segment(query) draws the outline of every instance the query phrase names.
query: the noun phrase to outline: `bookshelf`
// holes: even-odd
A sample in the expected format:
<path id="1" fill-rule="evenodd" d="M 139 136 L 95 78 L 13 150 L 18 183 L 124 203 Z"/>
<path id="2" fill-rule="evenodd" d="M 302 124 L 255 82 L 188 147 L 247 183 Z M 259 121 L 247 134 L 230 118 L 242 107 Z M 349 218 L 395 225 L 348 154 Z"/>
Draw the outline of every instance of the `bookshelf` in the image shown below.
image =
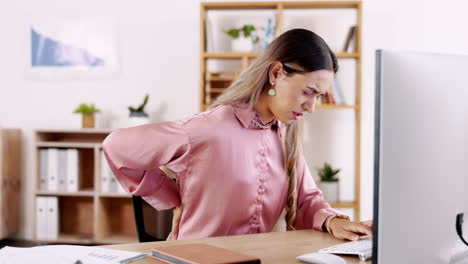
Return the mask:
<path id="1" fill-rule="evenodd" d="M 293 10 L 350 10 L 356 13 L 354 24 L 356 26 L 354 51 L 350 52 L 344 52 L 341 50 L 334 50 L 336 55 L 339 60 L 353 60 L 353 66 L 355 74 L 353 82 L 355 87 L 354 102 L 351 104 L 320 104 L 315 107 L 320 112 L 327 111 L 333 112 L 340 111 L 353 111 L 354 129 L 354 144 L 353 149 L 354 155 L 353 168 L 354 172 L 353 179 L 354 186 L 351 186 L 353 193 L 354 199 L 343 201 L 331 204 L 335 208 L 341 208 L 352 209 L 354 214 L 354 220 L 360 221 L 360 161 L 361 151 L 360 147 L 361 127 L 361 80 L 362 58 L 361 50 L 362 8 L 361 1 L 304 1 L 298 2 L 274 1 L 270 2 L 266 1 L 264 2 L 202 2 L 200 8 L 200 103 L 200 111 L 205 111 L 214 100 L 229 84 L 237 75 L 231 74 L 232 78 L 225 77 L 219 79 L 215 78 L 224 74 L 221 72 L 209 72 L 208 62 L 211 60 L 220 60 L 229 62 L 236 61 L 239 65 L 237 73 L 248 67 L 250 61 L 260 54 L 256 52 L 243 53 L 233 52 L 214 52 L 208 49 L 208 42 L 210 39 L 208 27 L 208 14 L 212 11 L 268 11 L 274 15 L 276 23 L 275 36 L 280 35 L 285 29 L 286 13 Z M 346 39 L 346 32 L 341 32 L 343 41 Z M 246 19 L 245 23 L 249 23 Z"/>
<path id="2" fill-rule="evenodd" d="M 101 184 L 101 161 L 102 142 L 111 131 L 94 129 L 60 130 L 41 130 L 35 130 L 36 168 L 34 202 L 34 225 L 35 241 L 43 243 L 97 244 L 133 243 L 137 242 L 137 238 L 133 216 L 133 208 L 131 195 L 122 193 L 104 193 Z M 40 150 L 49 148 L 66 149 L 76 149 L 78 153 L 78 191 L 53 191 L 41 190 L 40 180 Z M 58 236 L 53 239 L 38 238 L 38 229 L 36 225 L 38 218 L 38 209 L 36 203 L 37 197 L 56 197 L 58 202 Z"/>
<path id="3" fill-rule="evenodd" d="M 0 129 L 0 239 L 3 239 L 14 233 L 18 230 L 20 221 L 20 207 L 21 163 L 21 131 L 18 129 L 12 129 Z"/>

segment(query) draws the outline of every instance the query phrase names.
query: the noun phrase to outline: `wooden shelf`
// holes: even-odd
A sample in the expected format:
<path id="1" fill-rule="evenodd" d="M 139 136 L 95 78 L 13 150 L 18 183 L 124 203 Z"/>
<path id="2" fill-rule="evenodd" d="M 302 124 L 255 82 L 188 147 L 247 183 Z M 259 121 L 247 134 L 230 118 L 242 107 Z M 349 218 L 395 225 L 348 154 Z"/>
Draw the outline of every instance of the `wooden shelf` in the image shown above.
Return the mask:
<path id="1" fill-rule="evenodd" d="M 98 240 L 88 234 L 70 233 L 68 234 L 59 234 L 58 239 L 54 240 L 36 240 L 36 242 L 50 244 L 83 244 L 87 245 L 100 244 L 119 244 L 138 243 L 136 236 L 114 235 L 103 238 Z"/>
<path id="2" fill-rule="evenodd" d="M 82 245 L 91 244 L 95 244 L 94 238 L 90 237 L 81 237 L 77 234 L 66 234 L 64 235 L 59 235 L 59 238 L 56 240 L 36 240 L 34 241 L 39 243 L 54 244 L 75 244 Z"/>
<path id="3" fill-rule="evenodd" d="M 137 239 L 136 228 L 135 228 L 133 212 L 133 204 L 132 200 L 122 196 L 120 197 L 100 197 L 98 200 L 98 206 L 97 229 L 99 230 L 96 235 L 96 241 L 109 241 L 114 238 L 119 243 Z"/>
<path id="4" fill-rule="evenodd" d="M 239 76 L 239 72 L 206 72 L 205 75 L 205 80 L 208 81 L 219 81 L 223 82 L 225 81 L 229 82 L 234 80 Z"/>
<path id="5" fill-rule="evenodd" d="M 262 10 L 266 10 L 276 16 L 275 35 L 277 37 L 284 32 L 284 21 L 285 11 L 289 10 L 306 9 L 347 9 L 356 13 L 356 21 L 352 23 L 357 27 L 356 33 L 353 40 L 356 45 L 356 52 L 342 52 L 341 48 L 335 52 L 336 57 L 341 60 L 355 60 L 355 80 L 356 94 L 354 105 L 338 105 L 324 104 L 316 105 L 316 109 L 320 111 L 337 110 L 350 110 L 354 112 L 355 132 L 353 138 L 355 143 L 354 150 L 354 190 L 355 200 L 350 202 L 342 202 L 332 205 L 338 208 L 350 208 L 354 209 L 355 220 L 360 220 L 360 179 L 361 169 L 360 165 L 361 153 L 361 101 L 362 79 L 361 75 L 362 67 L 362 29 L 362 1 L 330 1 L 295 1 L 289 2 L 285 1 L 251 2 L 207 2 L 201 3 L 200 29 L 200 52 L 201 56 L 200 63 L 200 84 L 199 88 L 200 96 L 200 111 L 204 111 L 208 109 L 210 103 L 215 101 L 219 93 L 223 92 L 226 89 L 221 89 L 226 84 L 228 84 L 235 79 L 221 79 L 217 84 L 215 80 L 206 79 L 206 72 L 208 68 L 208 59 L 226 60 L 227 65 L 229 65 L 229 71 L 236 71 L 240 72 L 248 67 L 252 60 L 261 54 L 256 52 L 246 53 L 231 52 L 219 53 L 207 52 L 207 39 L 211 39 L 206 29 L 209 12 L 216 10 L 223 11 Z M 228 60 L 236 60 L 235 62 L 239 64 L 239 69 L 233 69 Z M 347 36 L 341 36 L 344 41 Z M 238 12 L 237 14 L 241 15 L 243 12 Z M 219 69 L 209 69 L 215 71 Z"/>
<path id="6" fill-rule="evenodd" d="M 77 147 L 85 147 L 83 148 L 91 147 L 91 145 L 86 145 L 86 143 L 95 144 L 101 144 L 105 138 L 112 130 L 94 129 L 52 129 L 53 130 L 35 129 L 36 143 L 43 143 L 47 144 L 52 143 L 60 144 L 63 143 L 71 147 L 75 147 L 71 143 L 78 143 Z M 45 145 L 45 147 L 49 147 L 49 145 Z M 63 145 L 57 145 L 60 147 Z"/>
<path id="7" fill-rule="evenodd" d="M 35 197 L 50 196 L 58 198 L 58 229 L 59 235 L 56 240 L 39 240 L 45 243 L 90 244 L 105 244 L 138 242 L 133 217 L 132 202 L 130 194 L 110 193 L 101 193 L 102 154 L 102 142 L 111 131 L 107 130 L 87 129 L 55 129 L 49 130 L 39 129 L 35 131 L 36 141 L 35 145 L 36 153 L 36 169 Z M 79 181 L 78 192 L 40 190 L 40 158 L 39 151 L 45 148 L 73 148 L 78 150 L 78 173 Z M 34 225 L 36 230 L 36 202 L 34 208 Z"/>
<path id="8" fill-rule="evenodd" d="M 343 105 L 325 104 L 318 104 L 317 106 L 316 104 L 316 109 L 325 110 L 342 109 L 358 109 L 358 106 L 356 105 Z"/>
<path id="9" fill-rule="evenodd" d="M 36 145 L 37 147 L 52 148 L 77 148 L 81 149 L 82 148 L 92 149 L 96 147 L 101 148 L 103 144 L 99 143 L 90 143 L 70 142 L 51 142 L 44 141 L 40 142 L 37 142 Z"/>
<path id="10" fill-rule="evenodd" d="M 56 192 L 44 191 L 38 190 L 37 192 L 36 190 L 36 195 L 45 196 L 66 196 L 85 197 L 93 197 L 95 193 L 94 191 L 90 190 L 86 190 L 75 192 Z"/>
<path id="11" fill-rule="evenodd" d="M 108 198 L 131 198 L 133 197 L 129 194 L 112 193 L 99 193 L 99 197 Z"/>
<path id="12" fill-rule="evenodd" d="M 225 91 L 227 89 L 225 88 L 209 88 L 211 89 L 207 92 L 212 93 L 221 93 Z"/>
<path id="13" fill-rule="evenodd" d="M 330 110 L 347 109 L 358 109 L 360 108 L 356 105 L 341 105 L 323 104 L 320 104 L 316 105 L 316 110 Z M 203 107 L 204 110 L 208 109 L 209 105 L 204 104 Z"/>
<path id="14" fill-rule="evenodd" d="M 235 53 L 229 52 L 227 53 L 203 53 L 202 57 L 205 59 L 233 59 L 240 60 L 244 58 L 252 59 L 260 55 L 260 53 Z M 334 54 L 337 56 L 335 57 L 340 58 L 350 58 L 359 59 L 360 55 L 357 53 L 351 53 L 339 52 Z"/>
<path id="15" fill-rule="evenodd" d="M 352 53 L 338 52 L 340 53 L 335 53 L 336 57 L 340 59 L 341 58 L 345 58 L 360 59 L 360 55 L 357 53 Z"/>
<path id="16" fill-rule="evenodd" d="M 350 208 L 354 209 L 358 208 L 357 204 L 354 202 L 339 202 L 337 203 L 333 203 L 330 205 L 334 208 Z"/>
<path id="17" fill-rule="evenodd" d="M 258 56 L 260 54 L 258 53 L 204 53 L 202 58 L 209 59 L 242 59 L 245 57 L 250 58 L 254 58 Z"/>
<path id="18" fill-rule="evenodd" d="M 348 8 L 357 8 L 361 5 L 361 1 L 318 1 L 302 2 L 296 1 L 298 2 L 281 2 L 283 9 L 327 9 Z"/>
<path id="19" fill-rule="evenodd" d="M 201 3 L 201 7 L 205 9 L 206 10 L 239 10 L 260 9 L 276 9 L 277 7 L 279 2 L 259 2 L 254 4 L 245 2 L 246 3 L 240 2 L 203 2 L 205 3 Z"/>
<path id="20" fill-rule="evenodd" d="M 356 8 L 360 6 L 361 2 L 359 1 L 319 1 L 297 2 L 270 1 L 268 2 L 210 2 L 202 3 L 201 6 L 206 10 L 234 10 L 267 9 L 276 9 L 280 6 L 284 9 L 312 9 L 345 8 Z"/>
<path id="21" fill-rule="evenodd" d="M 38 128 L 40 129 L 35 129 L 35 132 L 40 134 L 41 133 L 52 134 L 50 133 L 57 134 L 108 134 L 112 132 L 112 130 L 110 129 L 103 129 L 89 128 L 69 129 L 65 128 L 59 129 L 46 129 Z"/>

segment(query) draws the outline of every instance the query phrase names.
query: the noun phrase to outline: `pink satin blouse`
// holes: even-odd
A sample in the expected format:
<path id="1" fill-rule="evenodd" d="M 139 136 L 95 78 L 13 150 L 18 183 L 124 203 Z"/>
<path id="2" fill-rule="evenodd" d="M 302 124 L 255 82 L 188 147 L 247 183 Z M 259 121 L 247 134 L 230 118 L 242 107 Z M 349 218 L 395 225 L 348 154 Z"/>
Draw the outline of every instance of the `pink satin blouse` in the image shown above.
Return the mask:
<path id="1" fill-rule="evenodd" d="M 131 128 L 119 129 L 113 132 L 105 139 L 103 146 L 106 158 L 118 180 L 125 189 L 133 195 L 141 196 L 157 210 L 170 209 L 182 202 L 183 210 L 180 220 L 178 238 L 171 237 L 167 239 L 191 239 L 207 237 L 270 232 L 278 220 L 283 209 L 286 205 L 288 182 L 283 163 L 283 141 L 285 126 L 279 122 L 267 129 L 255 126 L 251 120 L 260 121 L 256 112 L 245 104 L 222 105 L 210 110 L 179 121 L 155 123 Z M 312 228 L 320 230 L 327 216 L 339 214 L 324 200 L 311 175 L 302 155 L 297 164 L 298 174 L 298 210 L 294 226 L 298 229 Z M 176 174 L 177 182 L 173 181 L 158 167 L 164 166 Z"/>

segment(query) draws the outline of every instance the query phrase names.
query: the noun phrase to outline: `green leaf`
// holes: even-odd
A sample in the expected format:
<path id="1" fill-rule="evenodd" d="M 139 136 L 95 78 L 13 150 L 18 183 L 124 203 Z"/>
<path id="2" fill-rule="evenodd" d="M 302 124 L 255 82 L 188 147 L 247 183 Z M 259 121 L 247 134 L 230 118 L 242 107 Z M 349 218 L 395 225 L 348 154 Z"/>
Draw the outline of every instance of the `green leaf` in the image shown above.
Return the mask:
<path id="1" fill-rule="evenodd" d="M 250 37 L 253 31 L 257 30 L 256 29 L 253 25 L 249 24 L 248 25 L 244 25 L 242 28 L 242 32 L 243 31 L 245 37 Z"/>
<path id="2" fill-rule="evenodd" d="M 147 104 L 149 99 L 149 95 L 146 95 L 144 99 L 142 104 L 141 104 L 137 107 L 136 108 L 131 106 L 128 107 L 129 111 L 132 113 L 137 112 L 141 113 L 145 113 L 144 110 L 144 109 Z"/>
<path id="3" fill-rule="evenodd" d="M 231 37 L 235 39 L 237 39 L 240 35 L 240 31 L 242 30 L 238 29 L 231 29 L 227 31 L 225 30 L 222 31 Z"/>
<path id="4" fill-rule="evenodd" d="M 96 108 L 94 104 L 89 104 L 89 105 L 85 103 L 81 103 L 73 112 L 73 113 L 86 114 L 93 114 L 97 112 L 100 112 L 100 109 Z"/>
<path id="5" fill-rule="evenodd" d="M 255 40 L 253 41 L 255 44 L 259 42 L 259 36 L 257 36 L 253 39 Z"/>
<path id="6" fill-rule="evenodd" d="M 339 180 L 336 176 L 340 171 L 340 169 L 333 169 L 330 164 L 329 165 L 326 161 L 323 166 L 323 167 L 318 169 L 318 174 L 322 181 L 325 182 L 335 182 Z"/>

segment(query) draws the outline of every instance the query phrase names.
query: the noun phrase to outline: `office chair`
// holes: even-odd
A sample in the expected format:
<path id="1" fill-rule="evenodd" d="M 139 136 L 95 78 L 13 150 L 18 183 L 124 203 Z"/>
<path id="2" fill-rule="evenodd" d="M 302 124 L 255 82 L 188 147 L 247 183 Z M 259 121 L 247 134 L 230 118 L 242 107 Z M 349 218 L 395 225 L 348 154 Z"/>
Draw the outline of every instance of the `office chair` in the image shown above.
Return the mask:
<path id="1" fill-rule="evenodd" d="M 158 211 L 152 207 L 140 196 L 132 196 L 134 216 L 137 234 L 139 242 L 164 241 L 167 237 L 171 231 L 172 225 L 172 220 L 173 214 L 172 209 L 160 211 Z"/>

